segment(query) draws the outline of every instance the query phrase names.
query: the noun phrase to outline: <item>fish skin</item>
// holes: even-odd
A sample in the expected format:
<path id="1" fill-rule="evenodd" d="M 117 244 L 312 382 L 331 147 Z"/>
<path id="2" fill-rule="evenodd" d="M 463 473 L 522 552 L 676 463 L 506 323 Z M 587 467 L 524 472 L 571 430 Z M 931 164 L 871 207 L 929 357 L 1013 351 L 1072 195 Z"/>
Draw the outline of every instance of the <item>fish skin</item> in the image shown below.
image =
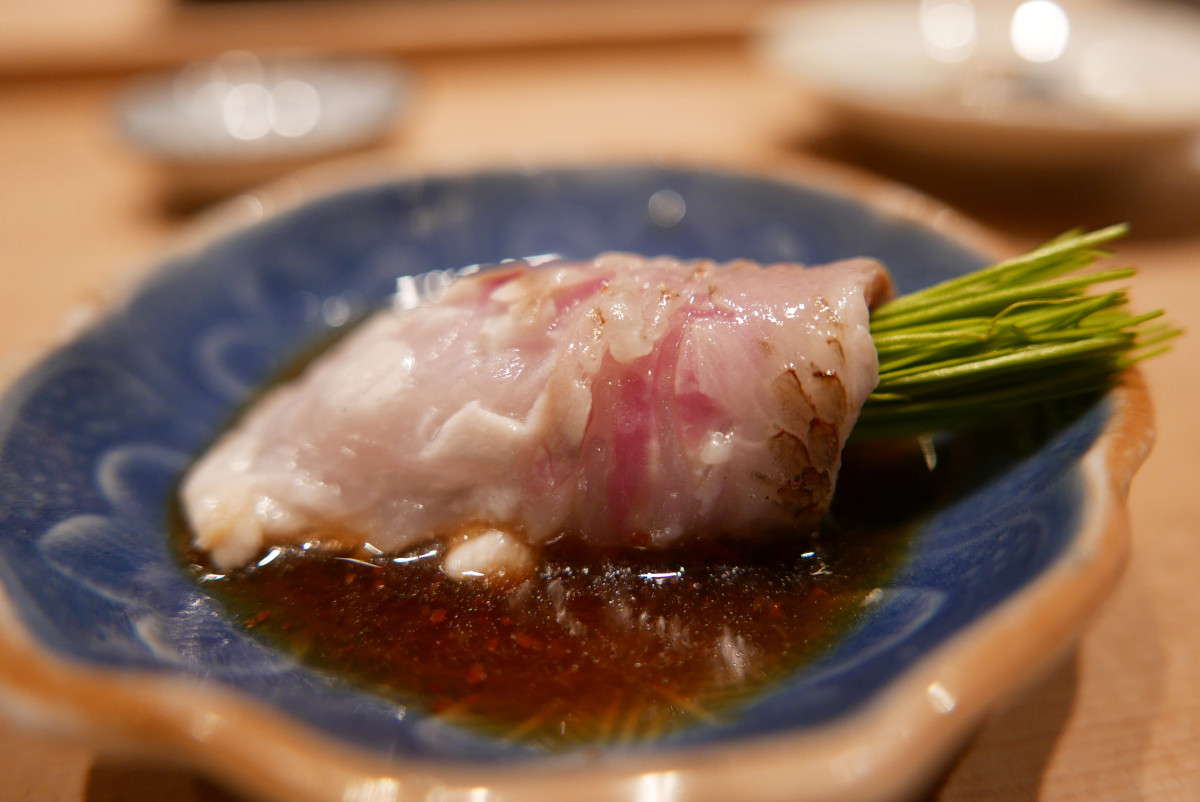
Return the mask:
<path id="1" fill-rule="evenodd" d="M 249 562 L 267 545 L 327 538 L 395 553 L 427 540 L 459 540 L 484 527 L 511 533 L 533 546 L 561 536 L 580 537 L 598 544 L 664 547 L 692 537 L 743 537 L 774 529 L 817 526 L 834 492 L 842 447 L 878 377 L 868 309 L 890 297 L 893 288 L 885 269 L 872 259 L 855 259 L 819 267 L 688 261 L 610 252 L 584 262 L 513 263 L 454 281 L 440 300 L 407 310 L 381 310 L 308 366 L 297 379 L 273 389 L 188 470 L 180 492 L 196 545 L 224 569 Z"/>

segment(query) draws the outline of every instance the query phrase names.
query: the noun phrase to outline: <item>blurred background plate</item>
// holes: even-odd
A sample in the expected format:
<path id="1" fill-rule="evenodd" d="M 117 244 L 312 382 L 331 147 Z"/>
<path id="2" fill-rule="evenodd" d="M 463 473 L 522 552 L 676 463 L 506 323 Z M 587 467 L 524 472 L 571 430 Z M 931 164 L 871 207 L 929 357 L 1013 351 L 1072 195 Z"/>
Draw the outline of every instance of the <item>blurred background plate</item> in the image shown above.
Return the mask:
<path id="1" fill-rule="evenodd" d="M 246 51 L 229 51 L 214 59 L 191 63 L 179 70 L 143 78 L 130 87 L 118 104 L 118 117 L 124 137 L 162 170 L 170 194 L 201 201 L 258 185 L 315 162 L 384 145 L 406 113 L 411 102 L 411 80 L 406 70 L 394 62 L 373 59 L 288 56 L 261 57 Z"/>
<path id="2" fill-rule="evenodd" d="M 1057 3 L 1046 0 L 923 0 L 903 3 L 886 0 L 819 1 L 778 7 L 764 19 L 756 44 L 759 57 L 772 69 L 818 97 L 838 115 L 846 132 L 860 138 L 943 159 L 1044 169 L 1071 169 L 1140 159 L 1188 147 L 1200 126 L 1200 14 L 1183 6 L 1141 2 Z"/>

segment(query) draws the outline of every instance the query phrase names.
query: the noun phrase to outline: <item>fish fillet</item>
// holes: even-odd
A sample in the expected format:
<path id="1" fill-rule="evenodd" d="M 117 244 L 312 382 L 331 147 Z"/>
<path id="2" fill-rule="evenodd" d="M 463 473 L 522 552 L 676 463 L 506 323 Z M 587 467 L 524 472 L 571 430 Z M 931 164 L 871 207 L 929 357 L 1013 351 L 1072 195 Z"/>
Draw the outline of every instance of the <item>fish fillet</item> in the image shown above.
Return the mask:
<path id="1" fill-rule="evenodd" d="M 183 505 L 197 545 L 223 569 L 246 564 L 270 545 L 322 541 L 398 553 L 430 540 L 451 545 L 483 537 L 454 563 L 459 574 L 500 572 L 511 560 L 527 566 L 529 550 L 558 537 L 577 537 L 606 546 L 664 547 L 699 537 L 743 538 L 818 524 L 832 498 L 843 445 L 878 377 L 868 309 L 891 296 L 891 282 L 883 267 L 871 259 L 855 259 L 817 267 L 688 261 L 609 252 L 587 262 L 510 262 L 454 281 L 439 300 L 410 309 L 382 309 L 309 365 L 299 377 L 270 391 L 190 469 L 182 486 Z"/>

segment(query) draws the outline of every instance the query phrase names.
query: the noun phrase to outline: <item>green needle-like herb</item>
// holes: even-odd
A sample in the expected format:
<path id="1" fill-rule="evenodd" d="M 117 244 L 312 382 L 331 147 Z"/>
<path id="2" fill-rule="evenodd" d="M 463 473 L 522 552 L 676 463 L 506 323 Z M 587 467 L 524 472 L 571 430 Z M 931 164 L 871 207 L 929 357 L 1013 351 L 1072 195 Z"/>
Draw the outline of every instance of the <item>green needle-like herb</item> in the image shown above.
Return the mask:
<path id="1" fill-rule="evenodd" d="M 1162 311 L 1136 315 L 1126 310 L 1127 298 L 1123 289 L 1089 295 L 1086 291 L 1097 284 L 1131 278 L 1134 269 L 1087 270 L 1098 258 L 1111 255 L 1099 247 L 1125 233 L 1128 227 L 1120 225 L 1089 233 L 1070 232 L 1024 255 L 900 297 L 878 307 L 872 314 L 871 330 L 879 357 L 880 382 L 866 402 L 851 438 L 858 440 L 927 433 L 982 422 L 1016 406 L 1099 392 L 1113 386 L 1127 366 L 1165 350 L 1163 343 L 1181 332 L 1159 320 Z"/>

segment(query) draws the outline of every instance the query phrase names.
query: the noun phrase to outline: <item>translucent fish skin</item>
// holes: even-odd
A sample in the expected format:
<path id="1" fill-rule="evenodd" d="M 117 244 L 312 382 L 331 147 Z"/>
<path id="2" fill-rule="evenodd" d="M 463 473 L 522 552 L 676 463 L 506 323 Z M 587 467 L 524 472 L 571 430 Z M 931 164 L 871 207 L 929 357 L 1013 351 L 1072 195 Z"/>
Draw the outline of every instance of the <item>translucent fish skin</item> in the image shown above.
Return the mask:
<path id="1" fill-rule="evenodd" d="M 451 540 L 488 526 L 517 536 L 529 545 L 568 535 L 607 545 L 666 546 L 691 537 L 747 537 L 781 527 L 816 526 L 830 502 L 845 440 L 877 379 L 877 357 L 869 330 L 869 309 L 892 293 L 887 272 L 873 260 L 857 259 L 819 267 L 677 260 L 611 253 L 587 262 L 505 265 L 454 282 L 440 301 L 404 311 L 382 310 L 310 365 L 298 379 L 272 390 L 189 471 L 182 488 L 183 504 L 197 544 L 222 568 L 245 564 L 269 544 L 328 539 L 395 552 L 428 540 Z"/>

